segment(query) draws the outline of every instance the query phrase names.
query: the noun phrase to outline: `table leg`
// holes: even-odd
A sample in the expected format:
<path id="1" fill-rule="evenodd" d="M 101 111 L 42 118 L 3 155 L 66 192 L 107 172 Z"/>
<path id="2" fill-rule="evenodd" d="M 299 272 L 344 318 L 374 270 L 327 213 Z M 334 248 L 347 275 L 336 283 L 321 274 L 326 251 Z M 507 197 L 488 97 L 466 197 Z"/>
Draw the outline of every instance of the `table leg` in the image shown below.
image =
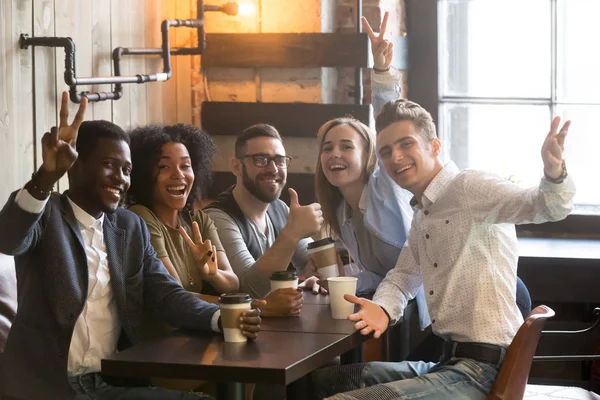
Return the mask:
<path id="1" fill-rule="evenodd" d="M 220 381 L 217 385 L 217 400 L 244 400 L 245 396 L 244 389 L 244 384 L 240 382 L 229 382 L 225 383 Z"/>
<path id="2" fill-rule="evenodd" d="M 286 386 L 286 400 L 300 400 L 308 398 L 308 394 L 309 386 L 308 376 L 299 379 Z"/>
<path id="3" fill-rule="evenodd" d="M 363 345 L 362 343 L 355 348 L 344 353 L 340 356 L 340 360 L 342 365 L 350 364 L 359 363 L 364 361 Z"/>

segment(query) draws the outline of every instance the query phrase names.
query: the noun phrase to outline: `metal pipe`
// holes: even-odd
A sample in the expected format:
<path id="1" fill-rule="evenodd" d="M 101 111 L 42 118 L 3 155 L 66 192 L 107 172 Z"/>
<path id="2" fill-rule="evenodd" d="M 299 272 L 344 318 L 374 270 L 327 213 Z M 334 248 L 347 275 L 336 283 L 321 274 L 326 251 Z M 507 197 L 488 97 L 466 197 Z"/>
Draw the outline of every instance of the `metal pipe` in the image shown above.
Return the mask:
<path id="1" fill-rule="evenodd" d="M 203 24 L 197 28 L 198 43 L 197 46 L 201 54 L 206 47 L 206 41 L 205 28 Z M 197 12 L 196 19 L 200 21 L 204 21 L 204 13 L 205 7 L 202 0 L 197 0 Z"/>
<path id="2" fill-rule="evenodd" d="M 211 11 L 224 11 L 225 6 L 232 8 L 229 3 L 223 6 L 204 6 L 203 0 L 197 0 L 197 19 L 179 20 L 162 20 L 161 29 L 162 43 L 160 48 L 128 48 L 118 47 L 113 50 L 113 63 L 115 76 L 105 77 L 88 77 L 76 78 L 75 44 L 70 37 L 37 37 L 31 38 L 25 34 L 20 35 L 20 45 L 22 49 L 26 49 L 30 46 L 61 47 L 65 49 L 65 66 L 64 79 L 69 88 L 70 100 L 79 104 L 84 96 L 90 101 L 119 100 L 123 95 L 123 89 L 122 84 L 129 83 L 140 83 L 169 80 L 172 75 L 170 55 L 201 55 L 206 46 L 204 23 L 204 11 L 206 7 Z M 160 55 L 163 60 L 163 72 L 154 74 L 139 74 L 131 76 L 121 76 L 120 62 L 123 55 Z M 198 32 L 198 46 L 194 48 L 182 48 L 170 49 L 169 36 L 170 27 L 183 27 L 196 28 Z M 76 86 L 81 85 L 98 85 L 100 84 L 109 84 L 114 85 L 113 91 L 93 93 L 87 92 L 78 92 Z"/>
<path id="3" fill-rule="evenodd" d="M 362 68 L 359 67 L 355 69 L 355 104 L 362 104 L 363 96 L 363 81 Z M 356 0 L 356 20 L 357 32 L 360 33 L 362 32 L 361 15 L 362 17 L 362 0 Z"/>

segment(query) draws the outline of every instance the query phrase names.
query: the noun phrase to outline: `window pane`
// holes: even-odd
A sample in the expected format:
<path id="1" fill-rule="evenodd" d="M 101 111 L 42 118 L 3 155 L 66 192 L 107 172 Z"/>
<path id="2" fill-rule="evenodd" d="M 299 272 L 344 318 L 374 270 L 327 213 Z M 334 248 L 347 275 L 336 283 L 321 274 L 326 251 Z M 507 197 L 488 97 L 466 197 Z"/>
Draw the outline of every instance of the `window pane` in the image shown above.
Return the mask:
<path id="1" fill-rule="evenodd" d="M 558 4 L 558 27 L 557 36 L 558 40 L 557 71 L 558 84 L 557 89 L 557 94 L 559 101 L 585 102 L 600 102 L 598 95 L 600 91 L 600 54 L 594 44 L 598 38 L 594 27 L 598 25 L 598 15 L 600 15 L 600 0 L 560 0 Z"/>
<path id="2" fill-rule="evenodd" d="M 441 90 L 443 96 L 512 97 L 523 97 L 548 98 L 550 94 L 551 72 L 551 12 L 550 0 L 443 0 L 440 9 L 440 63 L 442 83 Z"/>
<path id="3" fill-rule="evenodd" d="M 482 105 L 446 103 L 441 108 L 442 128 L 441 135 L 443 146 L 451 148 L 443 154 L 454 161 L 460 169 L 469 168 L 490 171 L 520 184 L 525 187 L 538 185 L 543 173 L 543 165 L 540 150 L 550 125 L 550 110 L 548 106 Z"/>
<path id="4" fill-rule="evenodd" d="M 598 129 L 598 115 L 600 115 L 600 106 L 559 106 L 557 112 L 564 120 L 571 119 L 572 123 L 565 144 L 565 157 L 569 174 L 574 178 L 577 187 L 576 204 L 589 204 L 600 205 L 600 183 L 598 168 L 595 162 L 598 158 L 598 150 L 600 146 L 600 133 Z"/>

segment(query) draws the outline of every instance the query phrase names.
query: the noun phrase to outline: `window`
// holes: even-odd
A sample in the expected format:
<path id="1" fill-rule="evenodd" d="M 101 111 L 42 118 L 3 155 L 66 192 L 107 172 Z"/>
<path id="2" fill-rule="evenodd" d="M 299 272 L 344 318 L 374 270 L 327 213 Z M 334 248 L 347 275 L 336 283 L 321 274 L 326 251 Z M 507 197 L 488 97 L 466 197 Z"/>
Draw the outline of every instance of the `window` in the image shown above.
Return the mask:
<path id="1" fill-rule="evenodd" d="M 556 115 L 573 121 L 566 144 L 565 158 L 569 172 L 574 176 L 577 187 L 576 212 L 600 214 L 600 181 L 596 158 L 600 156 L 600 128 L 597 117 L 600 113 L 600 53 L 595 49 L 597 19 L 600 14 L 600 0 L 437 0 L 437 45 L 439 106 L 438 129 L 446 157 L 456 162 L 459 167 L 489 170 L 525 186 L 537 185 L 542 173 L 540 149 L 551 120 Z"/>

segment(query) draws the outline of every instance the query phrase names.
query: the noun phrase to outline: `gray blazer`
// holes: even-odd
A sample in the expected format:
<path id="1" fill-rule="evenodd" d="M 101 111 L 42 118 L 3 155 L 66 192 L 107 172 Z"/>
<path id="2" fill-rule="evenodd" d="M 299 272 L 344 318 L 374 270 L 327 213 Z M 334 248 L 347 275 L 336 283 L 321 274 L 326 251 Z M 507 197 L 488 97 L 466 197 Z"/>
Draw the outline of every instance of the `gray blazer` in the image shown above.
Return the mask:
<path id="1" fill-rule="evenodd" d="M 42 213 L 36 214 L 25 212 L 15 202 L 14 192 L 0 213 L 0 252 L 15 256 L 18 297 L 18 309 L 4 351 L 0 368 L 0 395 L 28 399 L 68 399 L 75 396 L 67 381 L 67 362 L 70 343 L 75 324 L 86 303 L 88 283 L 88 267 L 81 233 L 66 195 L 52 194 Z M 155 255 L 146 226 L 142 219 L 130 211 L 119 208 L 115 213 L 105 215 L 103 227 L 112 286 L 122 327 L 119 349 L 138 342 L 142 336 L 143 308 L 149 308 L 172 326 L 209 331 L 211 327 L 211 318 L 218 307 L 199 300 L 181 287 L 169 274 Z"/>

